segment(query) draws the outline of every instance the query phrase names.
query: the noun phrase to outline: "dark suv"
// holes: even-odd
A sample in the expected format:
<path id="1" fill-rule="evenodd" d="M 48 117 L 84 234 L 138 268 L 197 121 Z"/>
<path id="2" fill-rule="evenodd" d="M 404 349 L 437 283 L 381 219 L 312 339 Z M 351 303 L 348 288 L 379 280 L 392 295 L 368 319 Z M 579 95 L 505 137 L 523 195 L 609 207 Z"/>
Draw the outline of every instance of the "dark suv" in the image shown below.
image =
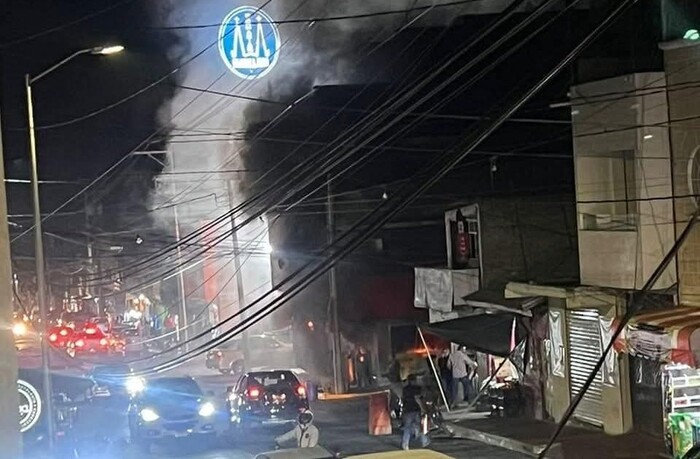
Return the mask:
<path id="1" fill-rule="evenodd" d="M 128 416 L 131 442 L 148 451 L 152 442 L 159 439 L 197 436 L 205 436 L 213 440 L 216 436 L 215 426 L 217 411 L 213 401 L 207 400 L 196 382 L 191 377 L 167 377 L 147 381 L 143 391 L 134 397 L 131 402 Z"/>
<path id="2" fill-rule="evenodd" d="M 228 406 L 231 424 L 234 432 L 240 432 L 253 425 L 276 425 L 296 422 L 299 413 L 309 408 L 306 389 L 292 372 L 288 370 L 274 370 L 271 371 L 250 372 L 241 376 L 236 385 L 228 388 Z"/>

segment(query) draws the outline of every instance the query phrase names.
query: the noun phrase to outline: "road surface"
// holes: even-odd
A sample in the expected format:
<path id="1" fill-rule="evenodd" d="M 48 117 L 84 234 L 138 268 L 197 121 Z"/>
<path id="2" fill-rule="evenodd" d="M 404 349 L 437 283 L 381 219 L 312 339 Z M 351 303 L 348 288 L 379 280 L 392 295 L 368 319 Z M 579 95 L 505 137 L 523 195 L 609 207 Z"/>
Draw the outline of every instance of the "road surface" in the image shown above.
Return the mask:
<path id="1" fill-rule="evenodd" d="M 183 439 L 154 445 L 150 454 L 146 454 L 129 444 L 126 403 L 119 403 L 111 399 L 100 399 L 81 409 L 77 427 L 80 443 L 81 457 L 92 459 L 152 459 L 171 458 L 194 459 L 252 459 L 256 454 L 274 449 L 273 438 L 283 431 L 256 430 L 242 442 L 235 443 L 225 434 L 211 444 L 201 444 L 201 441 Z M 368 435 L 368 399 L 362 398 L 353 400 L 313 402 L 311 408 L 315 415 L 315 422 L 320 431 L 322 446 L 345 455 L 399 450 L 400 432 L 380 437 Z M 455 458 L 519 459 L 526 457 L 515 453 L 470 441 L 447 438 L 435 438 L 429 447 Z M 169 375 L 192 375 L 205 392 L 212 391 L 222 404 L 227 387 L 236 381 L 237 376 L 220 375 L 205 368 L 203 361 L 195 361 L 173 371 Z M 218 424 L 218 429 L 223 433 L 227 428 L 226 414 L 222 412 Z"/>

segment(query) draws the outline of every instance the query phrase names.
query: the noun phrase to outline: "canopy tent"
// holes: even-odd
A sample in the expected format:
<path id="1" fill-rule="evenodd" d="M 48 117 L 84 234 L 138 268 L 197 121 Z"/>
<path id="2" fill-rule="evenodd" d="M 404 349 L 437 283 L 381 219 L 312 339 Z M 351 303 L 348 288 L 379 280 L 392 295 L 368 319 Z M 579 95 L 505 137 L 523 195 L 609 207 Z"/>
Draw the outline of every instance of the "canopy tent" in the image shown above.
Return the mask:
<path id="1" fill-rule="evenodd" d="M 616 351 L 670 363 L 682 363 L 696 368 L 700 362 L 700 308 L 688 307 L 675 307 L 661 310 L 646 312 L 634 316 L 623 330 L 615 344 Z"/>
<path id="2" fill-rule="evenodd" d="M 515 314 L 483 314 L 424 325 L 420 326 L 424 331 L 455 343 L 466 346 L 474 350 L 502 357 L 510 356 L 512 348 L 526 337 L 527 331 Z"/>

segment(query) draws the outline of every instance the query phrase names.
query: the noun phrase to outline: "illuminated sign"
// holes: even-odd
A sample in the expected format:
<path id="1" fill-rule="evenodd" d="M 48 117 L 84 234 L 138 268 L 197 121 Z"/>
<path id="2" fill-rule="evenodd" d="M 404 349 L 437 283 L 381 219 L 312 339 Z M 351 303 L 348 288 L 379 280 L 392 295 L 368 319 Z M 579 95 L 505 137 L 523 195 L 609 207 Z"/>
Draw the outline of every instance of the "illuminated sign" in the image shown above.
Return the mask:
<path id="1" fill-rule="evenodd" d="M 40 396 L 35 387 L 23 380 L 18 380 L 19 404 L 20 432 L 25 432 L 33 427 L 38 421 L 41 415 L 42 409 L 42 404 Z"/>
<path id="2" fill-rule="evenodd" d="M 247 6 L 242 6 L 231 11 L 225 18 L 220 26 L 218 44 L 220 54 L 227 67 L 236 75 L 244 79 L 256 79 L 264 76 L 271 71 L 278 61 L 281 42 L 278 28 L 271 17 L 259 8 Z"/>

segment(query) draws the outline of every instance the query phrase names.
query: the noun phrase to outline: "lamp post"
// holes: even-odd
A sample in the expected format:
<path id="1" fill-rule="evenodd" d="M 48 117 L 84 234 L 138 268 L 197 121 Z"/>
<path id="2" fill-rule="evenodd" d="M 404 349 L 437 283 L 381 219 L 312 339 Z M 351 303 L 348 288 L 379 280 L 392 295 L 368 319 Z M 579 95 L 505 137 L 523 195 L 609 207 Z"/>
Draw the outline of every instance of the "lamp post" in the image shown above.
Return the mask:
<path id="1" fill-rule="evenodd" d="M 101 55 L 111 55 L 123 51 L 124 46 L 105 46 L 101 47 L 88 48 L 77 51 L 35 76 L 25 75 L 25 85 L 27 101 L 27 105 L 31 174 L 35 244 L 35 253 L 37 284 L 37 302 L 39 310 L 41 323 L 41 345 L 43 384 L 43 395 L 46 408 L 47 432 L 49 447 L 53 448 L 55 430 L 54 429 L 53 406 L 49 359 L 49 346 L 46 337 L 46 333 L 48 322 L 48 313 L 46 301 L 46 287 L 42 224 L 40 209 L 40 202 L 34 117 L 33 108 L 32 85 L 52 72 L 76 58 L 84 54 Z"/>

